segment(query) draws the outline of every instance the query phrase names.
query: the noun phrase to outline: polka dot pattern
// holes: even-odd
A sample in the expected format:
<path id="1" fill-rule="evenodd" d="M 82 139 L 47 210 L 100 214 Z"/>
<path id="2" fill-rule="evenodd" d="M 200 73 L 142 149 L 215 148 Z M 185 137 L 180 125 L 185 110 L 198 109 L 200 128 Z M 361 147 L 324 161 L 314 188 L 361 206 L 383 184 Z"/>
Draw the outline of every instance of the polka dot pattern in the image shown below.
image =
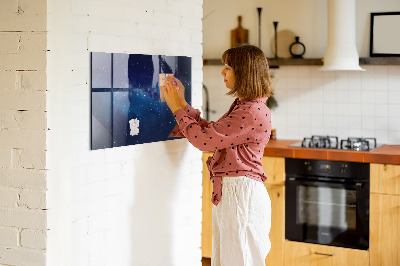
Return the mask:
<path id="1" fill-rule="evenodd" d="M 188 104 L 184 110 L 180 109 L 175 112 L 174 115 L 179 124 L 175 127 L 170 136 L 175 137 L 181 135 L 185 136 L 193 146 L 203 151 L 215 151 L 214 155 L 207 160 L 207 166 L 210 172 L 210 178 L 213 184 L 213 193 L 211 201 L 216 206 L 221 199 L 222 194 L 221 187 L 221 181 L 224 176 L 246 176 L 252 179 L 264 182 L 267 178 L 263 170 L 261 159 L 263 155 L 263 151 L 269 140 L 269 134 L 271 127 L 270 111 L 265 105 L 267 98 L 258 98 L 256 99 L 236 99 L 232 104 L 229 110 L 217 122 L 209 122 L 200 117 L 200 111 L 193 108 Z"/>

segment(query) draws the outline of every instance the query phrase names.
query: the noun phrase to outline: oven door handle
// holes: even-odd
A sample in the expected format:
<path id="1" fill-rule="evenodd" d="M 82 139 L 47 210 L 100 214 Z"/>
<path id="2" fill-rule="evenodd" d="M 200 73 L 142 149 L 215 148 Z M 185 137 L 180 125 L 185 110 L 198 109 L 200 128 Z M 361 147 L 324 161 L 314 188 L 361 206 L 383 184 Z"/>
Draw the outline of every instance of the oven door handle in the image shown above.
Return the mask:
<path id="1" fill-rule="evenodd" d="M 292 182 L 294 182 L 306 185 L 312 185 L 314 186 L 323 184 L 325 186 L 330 184 L 335 185 L 339 185 L 348 188 L 356 189 L 360 189 L 363 188 L 363 183 L 361 182 L 355 182 L 357 183 L 351 182 L 344 182 L 326 181 L 316 180 L 314 181 L 306 180 L 302 178 L 293 177 L 289 177 L 288 176 L 287 181 Z"/>

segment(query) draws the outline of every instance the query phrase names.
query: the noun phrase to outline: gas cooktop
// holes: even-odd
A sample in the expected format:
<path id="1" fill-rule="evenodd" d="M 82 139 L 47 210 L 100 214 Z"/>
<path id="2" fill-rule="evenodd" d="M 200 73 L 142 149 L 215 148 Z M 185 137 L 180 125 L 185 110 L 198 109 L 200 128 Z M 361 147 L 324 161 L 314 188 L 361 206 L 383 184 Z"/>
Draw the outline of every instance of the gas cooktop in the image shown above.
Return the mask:
<path id="1" fill-rule="evenodd" d="M 377 145 L 376 138 L 348 137 L 350 138 L 339 140 L 338 136 L 322 136 L 314 135 L 310 137 L 305 137 L 302 142 L 295 143 L 288 146 L 294 147 L 311 148 L 338 149 L 345 150 L 366 151 L 370 151 L 382 145 Z"/>

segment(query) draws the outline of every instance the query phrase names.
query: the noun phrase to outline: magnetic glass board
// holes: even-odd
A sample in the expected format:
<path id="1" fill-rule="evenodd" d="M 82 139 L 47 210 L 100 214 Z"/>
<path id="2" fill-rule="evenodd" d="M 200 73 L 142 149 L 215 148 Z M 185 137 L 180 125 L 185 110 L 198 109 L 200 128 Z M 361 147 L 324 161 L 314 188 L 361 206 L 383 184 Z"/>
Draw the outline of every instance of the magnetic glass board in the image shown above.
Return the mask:
<path id="1" fill-rule="evenodd" d="M 167 75 L 173 75 L 181 81 L 185 88 L 185 99 L 191 105 L 191 57 L 175 56 L 92 52 L 91 57 L 91 150 L 140 144 L 167 140 L 169 135 L 176 124 L 175 120 L 164 99 L 159 87 Z"/>

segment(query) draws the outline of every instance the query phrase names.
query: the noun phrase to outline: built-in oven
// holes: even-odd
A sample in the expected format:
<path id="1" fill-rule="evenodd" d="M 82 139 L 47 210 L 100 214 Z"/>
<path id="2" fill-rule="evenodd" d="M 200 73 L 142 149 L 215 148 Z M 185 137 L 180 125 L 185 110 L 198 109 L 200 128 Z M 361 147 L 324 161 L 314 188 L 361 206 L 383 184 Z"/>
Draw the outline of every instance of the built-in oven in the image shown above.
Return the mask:
<path id="1" fill-rule="evenodd" d="M 312 243 L 367 250 L 369 245 L 369 164 L 365 163 L 299 159 L 287 158 L 285 162 L 286 175 L 285 212 L 285 236 L 288 240 Z"/>

